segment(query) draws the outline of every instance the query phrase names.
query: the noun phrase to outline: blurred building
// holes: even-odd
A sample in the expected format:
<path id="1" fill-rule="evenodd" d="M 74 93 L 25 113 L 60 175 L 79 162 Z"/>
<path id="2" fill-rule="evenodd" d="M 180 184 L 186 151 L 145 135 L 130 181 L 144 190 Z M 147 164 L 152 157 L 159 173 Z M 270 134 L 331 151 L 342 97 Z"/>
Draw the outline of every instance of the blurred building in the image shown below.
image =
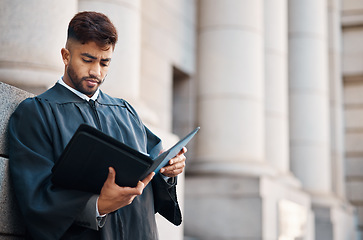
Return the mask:
<path id="1" fill-rule="evenodd" d="M 186 174 L 180 178 L 178 190 L 184 214 L 184 225 L 175 227 L 158 217 L 161 239 L 240 240 L 347 240 L 360 239 L 363 226 L 363 1 L 355 0 L 103 0 L 0 0 L 0 81 L 7 83 L 37 94 L 52 86 L 63 73 L 60 49 L 64 47 L 68 22 L 78 11 L 93 10 L 102 12 L 109 16 L 118 29 L 119 37 L 108 76 L 102 88 L 105 93 L 128 100 L 137 110 L 146 124 L 165 141 L 166 147 L 174 143 L 176 139 L 198 125 L 202 128 L 189 147 Z"/>

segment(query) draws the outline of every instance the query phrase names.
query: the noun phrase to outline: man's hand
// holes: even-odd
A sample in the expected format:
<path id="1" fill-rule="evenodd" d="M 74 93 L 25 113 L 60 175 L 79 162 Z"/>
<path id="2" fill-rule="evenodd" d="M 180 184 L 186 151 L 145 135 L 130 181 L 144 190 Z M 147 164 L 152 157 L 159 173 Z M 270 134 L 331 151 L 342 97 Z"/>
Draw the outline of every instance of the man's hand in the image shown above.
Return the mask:
<path id="1" fill-rule="evenodd" d="M 187 150 L 184 146 L 183 149 L 173 158 L 169 161 L 169 165 L 165 166 L 166 167 L 161 168 L 160 173 L 168 177 L 175 177 L 183 172 L 185 167 L 185 162 L 186 158 L 183 154 L 187 152 Z"/>
<path id="2" fill-rule="evenodd" d="M 108 177 L 105 182 L 102 188 L 98 201 L 98 210 L 100 215 L 107 214 L 125 206 L 131 204 L 135 197 L 142 194 L 143 190 L 152 179 L 155 173 L 153 172 L 148 175 L 144 180 L 138 182 L 137 186 L 135 188 L 127 187 L 122 187 L 118 186 L 115 182 L 115 177 L 116 173 L 114 169 L 110 166 Z"/>

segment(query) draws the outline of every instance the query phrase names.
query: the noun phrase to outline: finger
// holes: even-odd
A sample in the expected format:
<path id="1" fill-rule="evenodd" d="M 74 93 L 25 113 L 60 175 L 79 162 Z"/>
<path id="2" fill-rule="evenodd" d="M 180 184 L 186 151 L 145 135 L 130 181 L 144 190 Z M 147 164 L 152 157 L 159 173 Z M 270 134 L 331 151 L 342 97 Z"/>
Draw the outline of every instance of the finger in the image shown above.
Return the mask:
<path id="1" fill-rule="evenodd" d="M 185 162 L 186 158 L 184 155 L 180 155 L 180 156 L 175 157 L 169 161 L 169 165 L 166 166 L 160 169 L 160 173 L 164 173 L 166 171 L 171 170 L 176 168 L 175 164 L 179 164 L 181 163 L 183 168 L 185 166 Z"/>
<path id="2" fill-rule="evenodd" d="M 162 174 L 169 177 L 173 177 L 178 175 L 182 173 L 184 170 L 185 166 L 185 162 L 180 162 L 180 163 L 172 165 L 173 166 L 168 166 L 163 168 L 163 171 L 161 171 Z"/>
<path id="3" fill-rule="evenodd" d="M 185 147 L 183 147 L 176 156 L 176 157 L 182 155 L 187 152 L 187 148 Z"/>
<path id="4" fill-rule="evenodd" d="M 187 152 L 187 148 L 185 147 L 183 147 L 181 151 L 180 150 L 179 154 L 183 154 Z"/>
<path id="5" fill-rule="evenodd" d="M 180 169 L 184 169 L 185 165 L 185 161 L 181 161 L 181 162 L 174 163 L 173 165 L 170 165 L 163 168 L 163 172 L 161 173 L 168 172 L 169 172 Z"/>
<path id="6" fill-rule="evenodd" d="M 187 148 L 185 147 L 183 147 L 180 151 L 174 158 L 170 159 L 168 163 L 169 165 L 164 167 L 160 169 L 160 173 L 163 173 L 168 170 L 165 168 L 169 168 L 167 167 L 174 165 L 175 163 L 184 162 L 185 162 L 186 158 L 183 154 L 187 152 Z M 184 165 L 186 164 L 184 163 L 183 163 Z"/>
<path id="7" fill-rule="evenodd" d="M 169 161 L 169 165 L 172 165 L 176 163 L 185 161 L 186 159 L 185 155 L 183 154 L 178 154 L 177 156 L 173 158 Z"/>
<path id="8" fill-rule="evenodd" d="M 178 169 L 167 171 L 164 172 L 163 175 L 169 177 L 174 177 L 182 173 L 184 169 L 185 168 L 180 168 Z"/>

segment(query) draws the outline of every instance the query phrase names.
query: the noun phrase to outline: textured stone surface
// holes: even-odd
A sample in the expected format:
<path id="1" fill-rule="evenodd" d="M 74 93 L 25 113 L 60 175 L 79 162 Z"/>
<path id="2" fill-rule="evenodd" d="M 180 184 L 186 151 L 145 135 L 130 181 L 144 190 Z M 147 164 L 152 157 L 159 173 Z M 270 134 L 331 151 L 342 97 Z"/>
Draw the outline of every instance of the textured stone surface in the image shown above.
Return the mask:
<path id="1" fill-rule="evenodd" d="M 24 232 L 24 228 L 16 202 L 13 193 L 11 185 L 9 181 L 8 158 L 0 157 L 0 232 L 0 240 L 4 239 L 9 240 L 21 239 L 21 236 Z M 32 96 L 31 94 L 9 85 L 0 82 L 0 152 L 1 156 L 7 156 L 7 124 L 10 116 L 20 102 L 26 98 Z"/>
<path id="2" fill-rule="evenodd" d="M 12 113 L 21 101 L 26 98 L 31 96 L 33 95 L 29 93 L 12 86 L 8 85 L 4 83 L 0 82 L 0 138 L 0 154 L 3 155 L 7 155 L 7 143 L 6 139 L 7 125 L 9 119 Z"/>
<path id="3" fill-rule="evenodd" d="M 1 235 L 1 232 L 0 235 L 0 240 L 22 240 L 25 238 L 17 236 L 5 235 Z"/>
<path id="4" fill-rule="evenodd" d="M 20 213 L 13 194 L 12 188 L 9 180 L 8 163 L 8 159 L 0 157 L 0 216 L 0 239 L 2 239 L 1 234 L 9 234 L 7 235 L 13 234 L 18 236 L 24 233 L 24 226 L 20 217 Z"/>

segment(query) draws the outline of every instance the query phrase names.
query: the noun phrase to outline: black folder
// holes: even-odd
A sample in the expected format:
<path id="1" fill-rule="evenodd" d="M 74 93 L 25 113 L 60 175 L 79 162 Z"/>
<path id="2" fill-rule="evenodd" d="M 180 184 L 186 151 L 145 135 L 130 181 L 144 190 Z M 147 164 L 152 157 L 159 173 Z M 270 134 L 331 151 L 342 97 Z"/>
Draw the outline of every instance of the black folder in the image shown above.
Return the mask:
<path id="1" fill-rule="evenodd" d="M 163 167 L 168 164 L 169 160 L 177 155 L 180 151 L 193 137 L 199 129 L 199 126 L 169 149 L 153 159 L 147 155 L 136 150 L 109 136 L 95 128 L 82 123 L 73 136 L 58 160 L 52 169 L 52 181 L 54 185 L 66 188 L 79 190 L 99 194 L 102 187 L 108 175 L 108 167 L 113 167 L 116 172 L 116 176 L 115 183 L 121 186 L 135 187 L 140 180 L 142 180 L 153 171 L 156 173 Z"/>

